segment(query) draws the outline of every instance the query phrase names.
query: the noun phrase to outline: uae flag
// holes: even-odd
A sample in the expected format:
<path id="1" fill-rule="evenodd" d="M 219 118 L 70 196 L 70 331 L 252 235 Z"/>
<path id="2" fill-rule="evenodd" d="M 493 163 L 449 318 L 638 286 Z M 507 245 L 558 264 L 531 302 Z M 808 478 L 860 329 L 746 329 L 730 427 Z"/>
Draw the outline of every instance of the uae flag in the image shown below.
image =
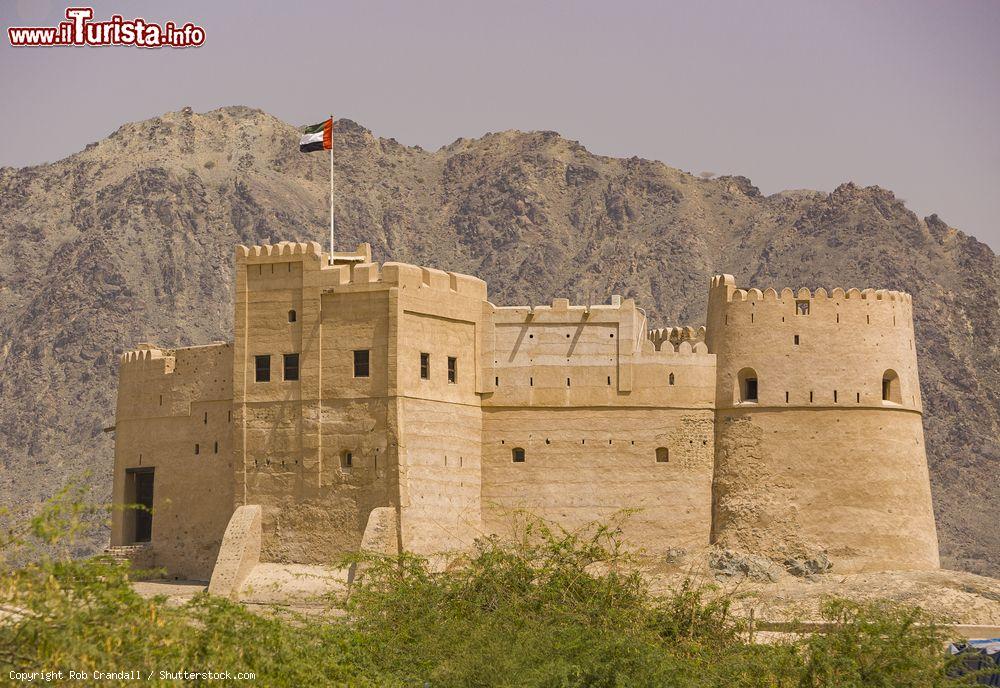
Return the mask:
<path id="1" fill-rule="evenodd" d="M 303 131 L 300 141 L 300 152 L 309 152 L 332 149 L 332 136 L 333 120 L 330 118 L 321 123 L 306 127 Z"/>

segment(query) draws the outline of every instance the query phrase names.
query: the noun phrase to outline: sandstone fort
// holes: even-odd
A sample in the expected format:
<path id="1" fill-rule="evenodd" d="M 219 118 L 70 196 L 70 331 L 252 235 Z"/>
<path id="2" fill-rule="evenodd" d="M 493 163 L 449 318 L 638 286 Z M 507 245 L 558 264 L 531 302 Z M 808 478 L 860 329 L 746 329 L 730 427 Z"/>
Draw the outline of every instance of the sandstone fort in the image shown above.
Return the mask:
<path id="1" fill-rule="evenodd" d="M 562 298 L 536 306 L 497 306 L 489 301 L 486 283 L 474 277 L 399 263 L 372 264 L 370 247 L 327 255 L 317 243 L 283 243 L 236 249 L 234 342 L 168 350 L 145 343 L 122 357 L 117 408 L 114 501 L 149 505 L 152 511 L 116 511 L 111 543 L 178 577 L 206 580 L 221 571 L 236 579 L 249 559 L 286 564 L 326 564 L 362 547 L 429 555 L 468 547 L 477 537 L 507 529 L 512 510 L 523 509 L 570 528 L 634 508 L 624 528 L 629 543 L 654 555 L 717 545 L 779 559 L 823 553 L 838 572 L 937 569 L 938 553 L 925 452 L 910 295 L 876 289 L 756 289 L 721 274 L 711 279 L 706 326 L 653 329 L 640 305 L 614 295 L 606 305 L 574 305 Z"/>

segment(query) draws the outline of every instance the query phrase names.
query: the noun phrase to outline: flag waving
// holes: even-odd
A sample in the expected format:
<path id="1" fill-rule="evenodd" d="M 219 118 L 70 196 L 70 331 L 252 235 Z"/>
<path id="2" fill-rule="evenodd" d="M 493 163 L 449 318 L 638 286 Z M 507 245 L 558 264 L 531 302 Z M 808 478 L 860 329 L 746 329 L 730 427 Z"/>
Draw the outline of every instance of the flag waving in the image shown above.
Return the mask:
<path id="1" fill-rule="evenodd" d="M 300 152 L 309 152 L 332 149 L 332 136 L 333 122 L 332 117 L 319 124 L 306 127 L 300 139 Z"/>

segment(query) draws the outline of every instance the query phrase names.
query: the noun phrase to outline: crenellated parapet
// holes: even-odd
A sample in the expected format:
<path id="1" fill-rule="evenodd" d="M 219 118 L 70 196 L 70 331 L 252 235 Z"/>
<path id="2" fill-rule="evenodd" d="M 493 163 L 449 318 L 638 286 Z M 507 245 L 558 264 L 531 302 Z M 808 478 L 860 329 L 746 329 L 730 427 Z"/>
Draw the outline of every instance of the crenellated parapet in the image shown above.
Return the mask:
<path id="1" fill-rule="evenodd" d="M 697 328 L 689 326 L 679 327 L 662 328 L 648 330 L 647 336 L 657 351 L 673 350 L 675 352 L 681 352 L 681 344 L 688 343 L 688 350 L 697 350 L 697 344 L 704 344 L 707 329 L 703 326 Z"/>
<path id="2" fill-rule="evenodd" d="M 314 241 L 308 242 L 299 242 L 283 241 L 276 244 L 269 244 L 249 246 L 239 245 L 236 249 L 236 264 L 251 264 L 281 262 L 296 260 L 314 259 L 318 262 L 329 255 L 323 252 L 320 244 Z"/>

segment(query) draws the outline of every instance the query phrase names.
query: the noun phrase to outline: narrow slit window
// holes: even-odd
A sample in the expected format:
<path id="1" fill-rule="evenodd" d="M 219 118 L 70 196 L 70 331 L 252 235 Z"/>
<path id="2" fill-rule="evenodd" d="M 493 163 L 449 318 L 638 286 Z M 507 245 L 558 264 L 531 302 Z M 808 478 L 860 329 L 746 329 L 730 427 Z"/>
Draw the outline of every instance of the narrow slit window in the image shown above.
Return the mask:
<path id="1" fill-rule="evenodd" d="M 200 453 L 200 446 L 197 442 L 194 446 L 194 453 L 195 455 L 199 455 Z"/>
<path id="2" fill-rule="evenodd" d="M 800 337 L 797 333 L 793 338 L 793 344 L 797 346 L 798 345 L 800 344 Z"/>
<path id="3" fill-rule="evenodd" d="M 420 355 L 420 379 L 430 379 L 430 357 L 429 353 L 423 352 Z"/>
<path id="4" fill-rule="evenodd" d="M 785 402 L 788 403 L 789 401 L 789 392 L 787 391 L 785 391 Z"/>
<path id="5" fill-rule="evenodd" d="M 208 414 L 209 413 L 205 412 L 203 418 L 203 424 L 207 424 L 208 420 Z"/>
<path id="6" fill-rule="evenodd" d="M 370 354 L 369 350 L 356 350 L 353 352 L 354 364 L 354 378 L 365 378 L 369 377 L 369 362 Z"/>
<path id="7" fill-rule="evenodd" d="M 255 355 L 255 381 L 261 383 L 265 383 L 270 381 L 270 355 Z"/>
<path id="8" fill-rule="evenodd" d="M 838 394 L 837 390 L 834 390 L 833 393 L 833 399 L 835 403 L 838 401 Z"/>
<path id="9" fill-rule="evenodd" d="M 814 392 L 812 391 L 810 391 L 810 397 L 809 399 L 811 404 L 813 402 L 814 398 Z"/>
<path id="10" fill-rule="evenodd" d="M 674 373 L 671 372 L 668 377 L 668 383 L 671 387 L 675 385 L 675 377 Z"/>
<path id="11" fill-rule="evenodd" d="M 452 384 L 457 383 L 457 357 L 448 357 L 447 364 L 447 374 L 448 382 Z"/>
<path id="12" fill-rule="evenodd" d="M 295 353 L 284 354 L 284 379 L 287 381 L 297 381 L 299 378 L 299 354 Z"/>
<path id="13" fill-rule="evenodd" d="M 213 453 L 218 454 L 219 452 L 219 445 L 218 441 L 214 441 Z"/>
<path id="14" fill-rule="evenodd" d="M 518 447 L 512 448 L 512 462 L 516 463 L 520 463 L 525 462 L 525 449 Z"/>

